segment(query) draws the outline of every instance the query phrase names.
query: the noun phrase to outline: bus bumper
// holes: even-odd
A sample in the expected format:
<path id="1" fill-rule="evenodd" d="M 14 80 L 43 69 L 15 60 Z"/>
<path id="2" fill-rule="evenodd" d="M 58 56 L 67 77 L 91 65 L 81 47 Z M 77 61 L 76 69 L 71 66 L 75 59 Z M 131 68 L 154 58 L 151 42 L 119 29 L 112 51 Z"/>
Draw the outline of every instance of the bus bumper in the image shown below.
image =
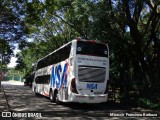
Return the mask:
<path id="1" fill-rule="evenodd" d="M 100 95 L 96 95 L 92 96 L 84 95 L 75 94 L 70 96 L 70 100 L 71 102 L 84 103 L 101 103 L 106 102 L 108 98 L 108 94 Z"/>

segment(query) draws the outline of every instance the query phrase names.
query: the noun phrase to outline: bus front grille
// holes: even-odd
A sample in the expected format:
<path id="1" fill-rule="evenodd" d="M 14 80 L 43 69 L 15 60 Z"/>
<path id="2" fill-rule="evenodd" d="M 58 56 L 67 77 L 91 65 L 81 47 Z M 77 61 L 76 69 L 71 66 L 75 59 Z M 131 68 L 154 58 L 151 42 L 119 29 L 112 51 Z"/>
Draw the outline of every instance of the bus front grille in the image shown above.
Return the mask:
<path id="1" fill-rule="evenodd" d="M 90 67 L 85 67 L 79 66 L 78 69 L 78 77 L 79 81 L 84 82 L 104 82 L 105 81 L 106 69 L 104 68 Z"/>

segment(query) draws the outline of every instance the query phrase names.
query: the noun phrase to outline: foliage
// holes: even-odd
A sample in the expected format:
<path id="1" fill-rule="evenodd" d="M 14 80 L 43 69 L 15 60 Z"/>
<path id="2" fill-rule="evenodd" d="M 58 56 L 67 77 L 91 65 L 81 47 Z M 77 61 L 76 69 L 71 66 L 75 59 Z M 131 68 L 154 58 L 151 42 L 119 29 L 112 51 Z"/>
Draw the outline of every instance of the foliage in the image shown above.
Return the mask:
<path id="1" fill-rule="evenodd" d="M 5 0 L 1 0 L 0 3 L 1 10 L 0 17 L 1 18 L 0 21 L 0 39 L 7 40 L 5 41 L 12 42 L 19 42 L 25 38 L 23 38 L 24 36 L 24 32 L 26 29 L 25 24 L 24 26 L 24 21 L 22 19 L 19 15 L 18 13 L 16 14 L 17 11 L 16 10 L 15 6 L 18 7 L 15 1 L 10 1 L 12 0 L 7 1 Z"/>
<path id="2" fill-rule="evenodd" d="M 145 98 L 139 98 L 141 99 L 137 102 L 139 102 L 139 106 L 140 106 L 152 109 L 159 110 L 160 110 L 160 103 L 156 103 L 152 102 L 152 100 Z"/>
<path id="3" fill-rule="evenodd" d="M 13 55 L 13 52 L 9 44 L 6 40 L 0 39 L 0 56 L 2 64 L 5 65 L 9 63 L 10 61 L 11 55 Z"/>
<path id="4" fill-rule="evenodd" d="M 96 0 L 43 0 L 19 1 L 17 0 L 16 3 L 11 1 L 7 2 L 2 2 L 11 6 L 13 5 L 12 9 L 7 8 L 6 10 L 15 11 L 17 16 L 12 17 L 15 18 L 18 16 L 19 19 L 13 20 L 18 21 L 20 18 L 25 21 L 21 23 L 28 29 L 23 30 L 29 35 L 27 39 L 31 42 L 24 41 L 19 44 L 21 51 L 17 56 L 19 58 L 17 62 L 18 62 L 17 69 L 24 70 L 27 74 L 33 70 L 33 64 L 38 60 L 59 47 L 63 44 L 69 41 L 78 36 L 82 36 L 87 39 L 97 39 L 105 43 L 109 43 L 110 53 L 110 79 L 115 83 L 115 87 L 120 87 L 122 95 L 132 84 L 133 81 L 137 81 L 135 83 L 143 89 L 143 90 L 139 92 L 145 92 L 145 88 L 149 89 L 160 84 L 159 80 L 160 76 L 160 44 L 159 40 L 160 40 L 157 36 L 160 32 L 160 14 L 159 10 L 160 2 L 156 0 Z M 16 14 L 8 14 L 10 16 Z M 21 28 L 20 26 L 15 28 Z M 5 18 L 9 20 L 9 18 Z"/>
<path id="5" fill-rule="evenodd" d="M 13 57 L 14 43 L 24 41 L 25 37 L 26 27 L 23 20 L 22 21 L 22 16 L 19 14 L 18 9 L 21 5 L 20 4 L 16 4 L 16 1 L 8 0 L 0 0 L 0 6 L 1 10 L 0 15 L 0 49 L 1 63 L 5 65 L 6 66 L 10 61 L 12 55 Z M 17 1 L 20 2 L 19 0 Z"/>

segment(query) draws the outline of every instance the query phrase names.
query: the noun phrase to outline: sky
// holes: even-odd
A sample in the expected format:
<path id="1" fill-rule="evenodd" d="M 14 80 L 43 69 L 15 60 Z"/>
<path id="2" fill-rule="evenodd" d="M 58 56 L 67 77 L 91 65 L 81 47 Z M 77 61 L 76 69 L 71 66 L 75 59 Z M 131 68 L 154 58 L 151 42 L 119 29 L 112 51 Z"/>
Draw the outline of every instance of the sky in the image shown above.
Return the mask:
<path id="1" fill-rule="evenodd" d="M 7 67 L 11 68 L 15 67 L 17 63 L 16 62 L 17 58 L 16 57 L 12 57 L 9 64 L 8 63 Z M 20 51 L 18 48 L 18 45 L 16 43 L 15 46 L 16 47 L 14 51 L 14 55 L 18 54 L 16 53 Z"/>
<path id="2" fill-rule="evenodd" d="M 17 58 L 16 57 L 12 57 L 9 64 L 8 63 L 7 67 L 11 68 L 15 67 L 17 63 L 16 62 Z M 18 49 L 18 44 L 14 44 L 15 48 L 14 51 L 14 55 L 15 55 L 19 52 L 21 51 Z M 33 42 L 35 40 L 32 38 L 28 38 L 27 41 L 29 42 Z"/>
<path id="3" fill-rule="evenodd" d="M 16 66 L 16 62 L 17 58 L 13 57 L 12 57 L 9 64 L 7 66 L 10 68 L 12 68 Z"/>

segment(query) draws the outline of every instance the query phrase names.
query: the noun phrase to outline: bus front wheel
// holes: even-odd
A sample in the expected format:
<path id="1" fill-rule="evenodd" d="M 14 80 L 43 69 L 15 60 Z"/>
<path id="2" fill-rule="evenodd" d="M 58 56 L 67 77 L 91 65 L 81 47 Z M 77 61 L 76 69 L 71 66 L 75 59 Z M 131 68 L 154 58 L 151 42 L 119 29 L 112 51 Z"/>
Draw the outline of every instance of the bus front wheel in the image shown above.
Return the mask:
<path id="1" fill-rule="evenodd" d="M 40 95 L 36 92 L 36 88 L 34 88 L 34 92 L 36 96 L 38 96 Z"/>

